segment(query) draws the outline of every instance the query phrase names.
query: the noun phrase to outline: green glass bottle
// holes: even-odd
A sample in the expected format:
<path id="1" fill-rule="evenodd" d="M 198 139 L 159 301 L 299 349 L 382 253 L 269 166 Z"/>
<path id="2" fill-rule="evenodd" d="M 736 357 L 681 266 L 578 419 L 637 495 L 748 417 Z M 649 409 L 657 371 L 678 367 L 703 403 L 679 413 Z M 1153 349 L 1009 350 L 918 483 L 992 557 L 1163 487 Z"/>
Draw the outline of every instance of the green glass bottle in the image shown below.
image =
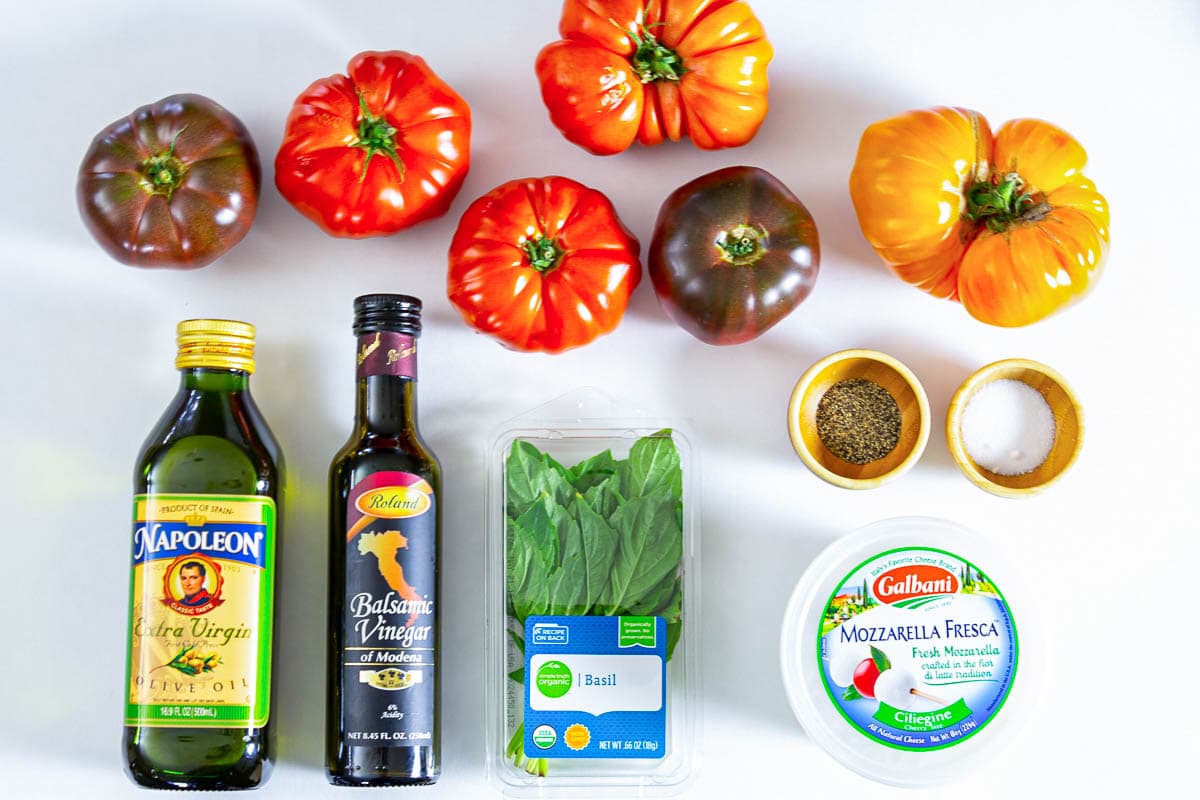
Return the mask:
<path id="1" fill-rule="evenodd" d="M 133 541 L 124 749 L 127 772 L 141 786 L 168 789 L 249 789 L 263 784 L 269 773 L 272 754 L 269 727 L 274 615 L 274 588 L 282 465 L 281 451 L 249 393 L 249 377 L 254 369 L 254 327 L 246 323 L 222 320 L 190 320 L 179 323 L 176 365 L 181 373 L 180 389 L 141 449 L 134 478 Z"/>
<path id="2" fill-rule="evenodd" d="M 358 339 L 356 425 L 348 442 L 334 458 L 330 474 L 329 639 L 327 679 L 327 771 L 331 784 L 347 786 L 431 785 L 439 776 L 439 576 L 441 473 L 439 464 L 416 430 L 416 342 L 420 332 L 420 300 L 404 295 L 373 294 L 356 298 L 354 331 Z"/>

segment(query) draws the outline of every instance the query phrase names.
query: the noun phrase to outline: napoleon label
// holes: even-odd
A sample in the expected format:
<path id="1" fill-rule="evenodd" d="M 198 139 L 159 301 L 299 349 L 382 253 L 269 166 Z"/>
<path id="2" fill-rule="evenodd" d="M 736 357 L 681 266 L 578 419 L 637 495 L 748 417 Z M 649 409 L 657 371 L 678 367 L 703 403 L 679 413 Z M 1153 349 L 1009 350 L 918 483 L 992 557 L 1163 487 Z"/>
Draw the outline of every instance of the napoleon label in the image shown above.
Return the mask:
<path id="1" fill-rule="evenodd" d="M 134 496 L 130 639 L 126 725 L 168 727 L 263 727 L 269 715 L 276 507 L 272 498 L 250 495 L 211 495 L 154 494 Z"/>

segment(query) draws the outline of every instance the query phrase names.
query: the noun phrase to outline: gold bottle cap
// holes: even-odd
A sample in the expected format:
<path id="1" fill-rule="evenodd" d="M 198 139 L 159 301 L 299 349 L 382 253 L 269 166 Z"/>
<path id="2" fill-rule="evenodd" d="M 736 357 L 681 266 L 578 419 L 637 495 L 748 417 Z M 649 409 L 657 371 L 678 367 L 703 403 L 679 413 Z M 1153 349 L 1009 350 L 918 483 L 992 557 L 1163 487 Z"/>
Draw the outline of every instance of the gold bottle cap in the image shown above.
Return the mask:
<path id="1" fill-rule="evenodd" d="M 177 339 L 178 351 L 175 364 L 177 369 L 204 367 L 208 368 L 237 370 L 253 373 L 255 365 L 254 356 L 255 327 L 248 323 L 228 320 L 206 319 L 194 319 L 180 322 L 177 327 Z"/>

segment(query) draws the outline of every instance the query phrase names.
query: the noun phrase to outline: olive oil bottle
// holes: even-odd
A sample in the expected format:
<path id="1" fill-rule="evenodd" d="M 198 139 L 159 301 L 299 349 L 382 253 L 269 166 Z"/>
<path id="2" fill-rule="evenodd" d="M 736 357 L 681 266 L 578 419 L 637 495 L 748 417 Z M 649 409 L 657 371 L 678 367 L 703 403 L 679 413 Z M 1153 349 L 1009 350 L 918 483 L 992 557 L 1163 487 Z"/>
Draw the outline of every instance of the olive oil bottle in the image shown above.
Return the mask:
<path id="1" fill-rule="evenodd" d="M 355 426 L 350 439 L 332 461 L 330 476 L 329 624 L 327 715 L 327 766 L 330 783 L 347 786 L 419 785 L 435 783 L 440 773 L 439 740 L 439 571 L 441 471 L 437 460 L 418 434 L 416 415 L 416 347 L 420 329 L 420 300 L 405 295 L 371 294 L 354 300 L 354 332 L 357 337 L 357 394 Z"/>
<path id="2" fill-rule="evenodd" d="M 176 366 L 182 375 L 178 392 L 141 449 L 134 478 L 131 594 L 124 744 L 126 769 L 135 782 L 146 787 L 170 789 L 249 789 L 264 783 L 272 760 L 269 733 L 275 578 L 282 460 L 279 448 L 250 395 L 248 381 L 254 369 L 254 327 L 246 323 L 222 320 L 188 320 L 178 324 Z"/>

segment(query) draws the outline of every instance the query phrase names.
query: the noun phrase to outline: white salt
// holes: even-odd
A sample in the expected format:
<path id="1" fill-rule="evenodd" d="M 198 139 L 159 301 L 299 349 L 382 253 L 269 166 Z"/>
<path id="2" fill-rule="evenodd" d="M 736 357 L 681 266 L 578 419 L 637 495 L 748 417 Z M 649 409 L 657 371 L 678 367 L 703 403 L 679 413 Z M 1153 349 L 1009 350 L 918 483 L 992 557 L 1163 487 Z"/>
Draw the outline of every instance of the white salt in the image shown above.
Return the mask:
<path id="1" fill-rule="evenodd" d="M 1054 444 L 1056 428 L 1052 410 L 1040 392 L 1022 381 L 1010 379 L 1001 379 L 985 384 L 969 400 L 963 413 L 961 427 L 964 445 L 971 458 L 977 465 L 998 474 L 1008 476 L 1022 475 L 1035 469 L 1044 462 Z"/>

